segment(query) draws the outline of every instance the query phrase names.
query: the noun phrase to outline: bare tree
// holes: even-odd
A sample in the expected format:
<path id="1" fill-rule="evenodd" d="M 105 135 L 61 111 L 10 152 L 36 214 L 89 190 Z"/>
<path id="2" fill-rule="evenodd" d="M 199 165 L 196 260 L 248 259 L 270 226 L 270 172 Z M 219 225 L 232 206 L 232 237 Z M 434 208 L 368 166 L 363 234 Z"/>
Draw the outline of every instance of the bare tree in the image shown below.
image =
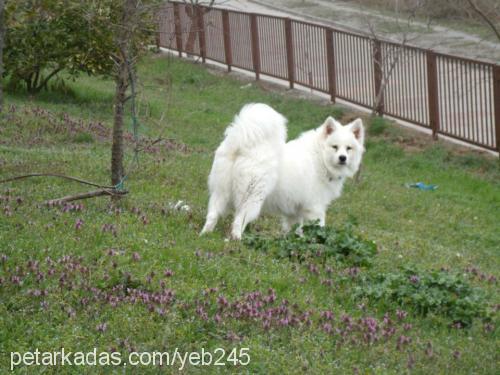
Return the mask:
<path id="1" fill-rule="evenodd" d="M 376 29 L 373 19 L 369 17 L 365 17 L 365 21 L 369 29 L 367 36 L 372 40 L 372 57 L 374 65 L 374 69 L 375 79 L 378 84 L 375 85 L 375 90 L 371 113 L 370 117 L 373 118 L 378 115 L 383 115 L 384 111 L 384 99 L 387 88 L 396 67 L 404 62 L 406 47 L 409 43 L 416 40 L 419 36 L 418 34 L 413 34 L 412 29 L 413 23 L 419 10 L 424 6 L 424 2 L 417 1 L 404 17 L 401 13 L 398 2 L 395 3 L 395 10 L 398 16 L 395 22 L 398 32 L 398 44 L 392 44 L 382 51 L 383 38 L 379 34 Z M 359 182 L 361 174 L 362 164 L 355 176 L 355 181 Z M 427 25 L 430 26 L 430 18 Z"/>
<path id="2" fill-rule="evenodd" d="M 488 12 L 479 5 L 476 1 L 472 0 L 466 0 L 475 13 L 477 13 L 482 20 L 488 25 L 496 36 L 500 43 L 500 5 L 495 0 L 495 4 L 491 3 L 488 7 Z"/>
<path id="3" fill-rule="evenodd" d="M 185 10 L 187 15 L 190 19 L 190 25 L 187 38 L 185 50 L 189 53 L 193 53 L 195 44 L 199 29 L 199 22 L 198 24 L 199 17 L 203 17 L 207 13 L 208 13 L 214 4 L 215 0 L 204 1 L 198 0 L 184 0 L 185 5 L 186 3 Z"/>
<path id="4" fill-rule="evenodd" d="M 372 18 L 365 17 L 369 30 L 368 35 L 372 40 L 374 46 L 373 51 L 373 60 L 376 67 L 376 74 L 379 74 L 380 84 L 376 91 L 372 107 L 372 116 L 383 114 L 383 101 L 386 90 L 392 76 L 397 65 L 404 62 L 404 54 L 407 45 L 415 41 L 419 38 L 419 34 L 412 31 L 414 22 L 417 16 L 425 5 L 425 2 L 421 1 L 415 2 L 412 7 L 408 7 L 403 15 L 400 9 L 399 2 L 396 1 L 394 9 L 397 15 L 395 22 L 397 39 L 397 43 L 385 49 L 385 54 L 380 50 L 383 39 L 377 32 Z M 431 19 L 429 18 L 427 22 L 427 27 L 430 27 Z"/>

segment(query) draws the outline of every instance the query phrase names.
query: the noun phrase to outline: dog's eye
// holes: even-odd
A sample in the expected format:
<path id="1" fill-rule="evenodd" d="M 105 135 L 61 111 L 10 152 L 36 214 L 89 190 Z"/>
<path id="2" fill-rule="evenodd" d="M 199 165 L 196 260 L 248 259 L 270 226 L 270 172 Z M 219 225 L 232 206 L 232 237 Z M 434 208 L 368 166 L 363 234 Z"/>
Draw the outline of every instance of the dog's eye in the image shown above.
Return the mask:
<path id="1" fill-rule="evenodd" d="M 347 147 L 347 151 L 351 150 L 353 148 L 349 146 Z"/>
<path id="2" fill-rule="evenodd" d="M 334 145 L 331 147 L 335 150 L 339 149 L 338 148 L 338 146 Z"/>

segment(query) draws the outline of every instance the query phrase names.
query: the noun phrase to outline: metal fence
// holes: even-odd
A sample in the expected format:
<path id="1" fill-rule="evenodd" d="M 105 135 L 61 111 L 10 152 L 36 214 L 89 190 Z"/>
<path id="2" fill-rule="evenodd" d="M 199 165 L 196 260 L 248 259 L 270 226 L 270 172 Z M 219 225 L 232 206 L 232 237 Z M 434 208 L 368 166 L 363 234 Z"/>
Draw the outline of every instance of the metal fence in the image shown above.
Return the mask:
<path id="1" fill-rule="evenodd" d="M 158 16 L 159 24 L 158 46 L 177 50 L 180 56 L 184 53 L 201 57 L 203 62 L 207 58 L 227 65 L 230 71 L 232 66 L 255 72 L 257 80 L 263 74 L 288 81 L 291 88 L 296 84 L 330 94 L 332 102 L 337 98 L 368 108 L 375 108 L 380 115 L 385 114 L 431 130 L 435 139 L 439 133 L 494 151 L 500 151 L 500 65 L 438 53 L 433 51 L 397 44 L 339 30 L 325 26 L 287 18 L 196 6 L 172 2 L 165 4 Z"/>

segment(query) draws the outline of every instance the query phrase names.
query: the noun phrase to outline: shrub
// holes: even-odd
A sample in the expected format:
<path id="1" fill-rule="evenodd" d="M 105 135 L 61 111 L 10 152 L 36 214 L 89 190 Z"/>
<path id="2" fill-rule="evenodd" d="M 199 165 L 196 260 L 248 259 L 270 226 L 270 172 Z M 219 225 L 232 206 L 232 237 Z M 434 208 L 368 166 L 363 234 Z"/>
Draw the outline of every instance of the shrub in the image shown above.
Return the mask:
<path id="1" fill-rule="evenodd" d="M 46 87 L 49 80 L 63 70 L 71 74 L 82 72 L 90 74 L 109 73 L 113 67 L 113 63 L 109 57 L 109 50 L 112 46 L 112 36 L 106 32 L 101 32 L 102 16 L 98 16 L 101 10 L 98 1 L 90 6 L 88 2 L 47 0 L 21 0 L 9 2 L 6 8 L 6 34 L 4 54 L 5 71 L 16 82 L 23 82 L 29 92 L 35 93 Z"/>

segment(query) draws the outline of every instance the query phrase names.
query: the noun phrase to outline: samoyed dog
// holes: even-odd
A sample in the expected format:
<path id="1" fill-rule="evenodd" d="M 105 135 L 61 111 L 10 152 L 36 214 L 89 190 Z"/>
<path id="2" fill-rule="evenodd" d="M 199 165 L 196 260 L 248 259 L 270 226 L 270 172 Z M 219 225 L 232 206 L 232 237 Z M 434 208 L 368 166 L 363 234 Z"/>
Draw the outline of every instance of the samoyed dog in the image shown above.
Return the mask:
<path id="1" fill-rule="evenodd" d="M 287 134 L 286 119 L 268 105 L 251 103 L 244 106 L 225 131 L 225 138 L 216 151 L 208 182 L 210 196 L 206 222 L 200 234 L 212 231 L 220 217 L 224 217 L 230 211 L 234 212 L 231 237 L 240 240 L 247 224 L 257 219 L 261 213 L 279 214 L 282 218 L 283 229 L 288 232 L 294 224 L 302 225 L 304 221 L 319 220 L 320 225 L 324 226 L 327 207 L 332 201 L 340 196 L 345 179 L 354 175 L 358 169 L 364 152 L 364 128 L 360 118 L 344 126 L 331 117 L 327 118 L 323 124 L 316 129 L 305 132 L 296 139 L 286 143 Z"/>

